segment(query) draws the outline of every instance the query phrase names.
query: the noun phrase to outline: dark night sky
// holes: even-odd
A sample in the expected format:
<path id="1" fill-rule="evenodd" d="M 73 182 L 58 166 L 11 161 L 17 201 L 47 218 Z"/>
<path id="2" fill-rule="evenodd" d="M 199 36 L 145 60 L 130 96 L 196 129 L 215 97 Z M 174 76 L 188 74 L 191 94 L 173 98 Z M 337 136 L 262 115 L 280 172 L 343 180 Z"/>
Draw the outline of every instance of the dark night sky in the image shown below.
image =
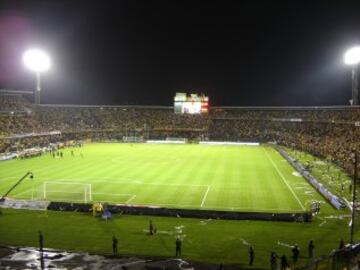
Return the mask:
<path id="1" fill-rule="evenodd" d="M 344 50 L 360 42 L 360 2 L 336 1 L 194 1 L 149 1 L 63 1 L 1 0 L 0 5 L 0 88 L 31 90 L 34 86 L 34 76 L 22 66 L 22 52 L 28 47 L 39 47 L 48 51 L 52 58 L 53 68 L 43 76 L 42 103 L 102 104 L 134 104 L 171 105 L 176 91 L 202 92 L 210 96 L 212 105 L 347 105 L 351 94 L 351 69 L 342 63 Z"/>

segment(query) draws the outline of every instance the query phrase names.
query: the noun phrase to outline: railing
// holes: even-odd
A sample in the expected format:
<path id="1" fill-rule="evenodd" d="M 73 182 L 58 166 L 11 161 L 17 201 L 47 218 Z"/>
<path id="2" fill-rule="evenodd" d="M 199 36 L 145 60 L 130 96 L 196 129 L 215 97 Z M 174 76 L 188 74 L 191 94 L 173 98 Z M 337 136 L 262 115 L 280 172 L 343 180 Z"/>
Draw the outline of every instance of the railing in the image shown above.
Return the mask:
<path id="1" fill-rule="evenodd" d="M 308 263 L 301 266 L 296 267 L 293 269 L 300 270 L 321 270 L 325 269 L 329 270 L 352 269 L 359 269 L 358 264 L 359 266 L 358 258 L 360 251 L 360 243 L 357 243 L 353 245 L 347 245 L 341 249 L 333 250 L 330 254 L 316 258 L 312 260 Z"/>

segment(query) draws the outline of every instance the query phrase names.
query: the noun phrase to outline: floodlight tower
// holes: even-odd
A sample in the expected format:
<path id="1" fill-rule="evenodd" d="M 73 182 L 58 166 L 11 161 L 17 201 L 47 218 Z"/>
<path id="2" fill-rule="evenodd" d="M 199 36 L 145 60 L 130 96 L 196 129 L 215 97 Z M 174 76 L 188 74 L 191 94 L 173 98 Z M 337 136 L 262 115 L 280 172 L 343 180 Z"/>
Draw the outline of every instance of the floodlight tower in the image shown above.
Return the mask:
<path id="1" fill-rule="evenodd" d="M 350 49 L 346 52 L 344 56 L 344 60 L 345 64 L 352 66 L 352 101 L 351 105 L 359 105 L 359 89 L 358 72 L 358 68 L 360 61 L 360 46 L 357 46 Z"/>
<path id="2" fill-rule="evenodd" d="M 49 56 L 44 52 L 40 50 L 36 49 L 29 49 L 24 53 L 23 58 L 24 65 L 30 70 L 34 72 L 35 72 L 36 78 L 35 100 L 35 104 L 40 104 L 41 80 L 41 78 L 40 74 L 45 71 L 46 71 L 50 68 L 51 64 Z"/>

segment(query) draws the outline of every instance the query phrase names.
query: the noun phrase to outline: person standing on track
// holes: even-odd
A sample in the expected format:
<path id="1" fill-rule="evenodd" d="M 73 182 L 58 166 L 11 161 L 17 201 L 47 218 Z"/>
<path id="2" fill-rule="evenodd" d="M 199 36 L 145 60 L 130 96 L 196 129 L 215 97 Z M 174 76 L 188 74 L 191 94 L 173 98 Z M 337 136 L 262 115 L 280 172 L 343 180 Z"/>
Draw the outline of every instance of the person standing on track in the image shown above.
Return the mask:
<path id="1" fill-rule="evenodd" d="M 308 252 L 309 258 L 313 258 L 313 252 L 315 247 L 313 241 L 314 240 L 310 240 L 309 244 L 308 245 Z"/>
<path id="2" fill-rule="evenodd" d="M 114 236 L 113 235 L 112 242 L 112 246 L 113 254 L 115 257 L 118 253 L 118 239 Z"/>
<path id="3" fill-rule="evenodd" d="M 44 248 L 43 243 L 43 235 L 41 231 L 38 232 L 39 238 L 39 246 L 40 252 L 43 252 L 43 246 Z"/>
<path id="4" fill-rule="evenodd" d="M 292 248 L 293 258 L 293 263 L 296 264 L 299 257 L 300 252 L 299 248 L 297 244 L 294 244 L 296 245 Z"/>
<path id="5" fill-rule="evenodd" d="M 340 240 L 339 249 L 343 249 L 345 247 L 345 243 L 344 243 L 343 239 Z"/>
<path id="6" fill-rule="evenodd" d="M 276 253 L 275 252 L 271 252 L 270 259 L 270 266 L 271 268 L 269 269 L 273 270 L 277 270 L 277 259 L 278 257 Z"/>
<path id="7" fill-rule="evenodd" d="M 180 238 L 181 237 L 177 237 L 176 242 L 176 257 L 180 257 L 181 256 L 182 242 Z"/>
<path id="8" fill-rule="evenodd" d="M 255 254 L 254 250 L 252 246 L 250 246 L 249 251 L 249 266 L 252 266 L 254 261 Z"/>
<path id="9" fill-rule="evenodd" d="M 287 259 L 285 255 L 284 254 L 281 258 L 281 270 L 286 270 L 288 266 Z"/>
<path id="10" fill-rule="evenodd" d="M 153 235 L 154 233 L 154 227 L 151 219 L 149 222 L 149 231 L 150 235 Z"/>

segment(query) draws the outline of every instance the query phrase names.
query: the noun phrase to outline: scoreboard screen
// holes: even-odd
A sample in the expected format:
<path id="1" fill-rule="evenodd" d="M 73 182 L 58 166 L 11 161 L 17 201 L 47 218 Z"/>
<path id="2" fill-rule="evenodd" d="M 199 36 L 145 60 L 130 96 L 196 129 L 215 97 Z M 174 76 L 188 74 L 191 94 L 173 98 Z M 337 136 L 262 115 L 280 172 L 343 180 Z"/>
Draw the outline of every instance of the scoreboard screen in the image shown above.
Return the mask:
<path id="1" fill-rule="evenodd" d="M 176 93 L 176 95 L 174 99 L 174 109 L 175 113 L 182 114 L 198 114 L 207 113 L 208 111 L 208 102 L 209 100 L 207 96 L 194 94 L 187 95 L 186 93 Z"/>

